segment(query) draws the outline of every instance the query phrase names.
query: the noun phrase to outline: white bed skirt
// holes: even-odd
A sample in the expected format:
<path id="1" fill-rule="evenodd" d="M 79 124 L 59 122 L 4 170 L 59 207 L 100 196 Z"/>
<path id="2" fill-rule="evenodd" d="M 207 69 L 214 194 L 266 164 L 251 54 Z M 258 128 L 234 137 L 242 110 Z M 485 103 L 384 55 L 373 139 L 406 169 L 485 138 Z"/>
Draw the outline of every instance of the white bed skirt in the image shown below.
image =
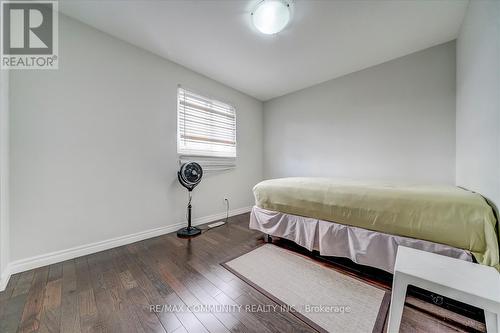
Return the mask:
<path id="1" fill-rule="evenodd" d="M 472 255 L 468 251 L 437 243 L 405 237 L 397 236 L 331 222 L 267 210 L 254 206 L 251 212 L 250 223 L 249 227 L 263 232 L 270 235 L 290 240 L 311 251 L 316 250 L 324 256 L 346 257 L 359 264 L 371 266 L 393 273 L 397 250 L 399 245 L 435 253 L 467 261 L 472 261 Z"/>

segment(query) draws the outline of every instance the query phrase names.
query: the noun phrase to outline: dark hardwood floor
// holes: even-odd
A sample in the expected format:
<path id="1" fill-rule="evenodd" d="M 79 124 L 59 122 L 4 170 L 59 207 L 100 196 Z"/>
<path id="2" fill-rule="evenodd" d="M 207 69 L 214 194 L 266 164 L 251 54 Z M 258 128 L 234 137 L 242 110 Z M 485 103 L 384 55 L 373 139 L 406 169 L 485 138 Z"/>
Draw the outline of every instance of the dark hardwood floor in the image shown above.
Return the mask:
<path id="1" fill-rule="evenodd" d="M 222 267 L 220 263 L 251 250 L 263 242 L 262 234 L 248 229 L 248 213 L 230 218 L 229 224 L 206 232 L 191 240 L 178 239 L 174 233 L 166 235 L 14 275 L 4 292 L 0 293 L 0 332 L 197 332 L 316 332 L 290 313 L 248 312 L 151 311 L 150 305 L 177 305 L 179 310 L 190 306 L 194 309 L 201 306 L 268 305 L 274 303 Z M 401 332 L 469 332 L 484 331 L 484 324 L 453 313 L 412 297 L 408 297 L 401 328 Z"/>

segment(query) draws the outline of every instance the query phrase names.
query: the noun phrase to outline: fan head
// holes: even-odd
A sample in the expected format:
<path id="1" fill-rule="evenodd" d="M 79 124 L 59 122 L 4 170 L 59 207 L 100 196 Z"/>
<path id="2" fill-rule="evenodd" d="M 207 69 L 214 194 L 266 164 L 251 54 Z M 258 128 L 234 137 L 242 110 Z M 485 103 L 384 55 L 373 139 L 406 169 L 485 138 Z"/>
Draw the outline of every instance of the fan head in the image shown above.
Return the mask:
<path id="1" fill-rule="evenodd" d="M 198 163 L 194 162 L 188 162 L 182 164 L 178 173 L 179 182 L 190 191 L 196 186 L 200 183 L 203 173 L 202 167 Z"/>

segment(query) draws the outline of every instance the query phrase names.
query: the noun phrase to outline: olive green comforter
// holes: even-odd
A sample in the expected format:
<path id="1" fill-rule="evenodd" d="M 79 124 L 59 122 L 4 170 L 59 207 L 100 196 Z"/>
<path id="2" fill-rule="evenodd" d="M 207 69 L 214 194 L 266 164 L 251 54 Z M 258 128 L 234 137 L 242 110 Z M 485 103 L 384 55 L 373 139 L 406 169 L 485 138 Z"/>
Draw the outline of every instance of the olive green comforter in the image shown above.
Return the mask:
<path id="1" fill-rule="evenodd" d="M 492 209 L 481 195 L 453 186 L 402 185 L 380 184 L 322 178 L 283 178 L 264 181 L 256 185 L 253 189 L 257 206 L 264 209 L 340 223 L 385 233 L 430 241 L 443 244 L 470 251 L 479 263 L 499 268 L 499 250 L 496 220 Z"/>

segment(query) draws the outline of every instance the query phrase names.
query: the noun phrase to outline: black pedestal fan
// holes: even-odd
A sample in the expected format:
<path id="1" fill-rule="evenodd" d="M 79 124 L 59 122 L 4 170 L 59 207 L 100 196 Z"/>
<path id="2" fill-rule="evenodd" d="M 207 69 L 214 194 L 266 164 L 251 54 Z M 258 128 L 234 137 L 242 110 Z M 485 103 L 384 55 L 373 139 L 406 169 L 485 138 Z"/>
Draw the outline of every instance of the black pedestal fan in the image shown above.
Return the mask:
<path id="1" fill-rule="evenodd" d="M 177 231 L 177 235 L 180 237 L 190 237 L 195 236 L 201 233 L 201 229 L 191 226 L 191 212 L 192 208 L 191 201 L 192 197 L 191 193 L 194 188 L 199 184 L 202 178 L 203 172 L 202 167 L 198 163 L 194 162 L 188 162 L 182 164 L 178 173 L 178 178 L 181 185 L 188 189 L 189 199 L 187 208 L 188 212 L 187 214 L 188 226 Z"/>

